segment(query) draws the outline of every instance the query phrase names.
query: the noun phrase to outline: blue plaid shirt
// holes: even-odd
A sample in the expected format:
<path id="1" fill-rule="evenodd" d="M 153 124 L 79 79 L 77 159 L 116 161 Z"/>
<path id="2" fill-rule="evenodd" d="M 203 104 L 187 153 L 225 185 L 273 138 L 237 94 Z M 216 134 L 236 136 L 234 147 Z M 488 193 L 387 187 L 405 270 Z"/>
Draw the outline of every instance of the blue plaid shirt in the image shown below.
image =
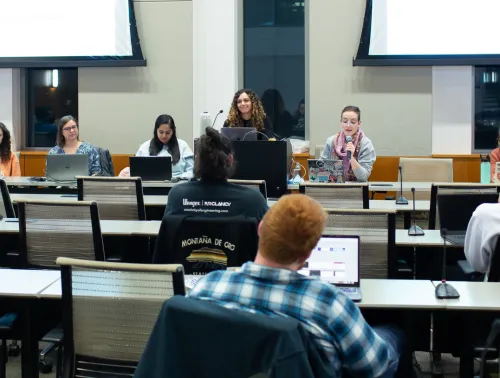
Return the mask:
<path id="1" fill-rule="evenodd" d="M 284 315 L 299 320 L 311 335 L 321 349 L 325 351 L 333 366 L 336 376 L 342 376 L 343 368 L 358 377 L 378 377 L 387 369 L 389 362 L 389 352 L 386 344 L 372 329 L 366 322 L 355 304 L 332 285 L 321 282 L 316 278 L 303 276 L 294 271 L 272 268 L 249 262 L 244 264 L 239 272 L 221 271 L 212 272 L 199 280 L 189 293 L 189 297 L 212 301 L 228 308 L 270 315 Z"/>

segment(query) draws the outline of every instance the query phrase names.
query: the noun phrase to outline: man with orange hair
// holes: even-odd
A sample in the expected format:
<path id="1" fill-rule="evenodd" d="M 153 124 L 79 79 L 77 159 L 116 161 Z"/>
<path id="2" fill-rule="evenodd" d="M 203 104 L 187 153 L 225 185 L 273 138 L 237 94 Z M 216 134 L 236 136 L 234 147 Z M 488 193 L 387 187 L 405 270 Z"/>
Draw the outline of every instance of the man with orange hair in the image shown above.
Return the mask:
<path id="1" fill-rule="evenodd" d="M 272 315 L 282 315 L 299 320 L 312 337 L 317 346 L 324 351 L 332 365 L 335 376 L 342 376 L 343 369 L 357 377 L 392 377 L 397 369 L 401 338 L 397 330 L 386 327 L 374 330 L 366 322 L 356 305 L 333 285 L 322 282 L 316 278 L 304 276 L 297 272 L 309 257 L 322 235 L 326 218 L 326 214 L 321 205 L 309 196 L 295 194 L 282 197 L 265 215 L 259 226 L 259 247 L 255 261 L 244 264 L 239 272 L 221 271 L 211 272 L 197 283 L 189 293 L 189 297 L 211 301 L 228 308 L 250 311 Z"/>

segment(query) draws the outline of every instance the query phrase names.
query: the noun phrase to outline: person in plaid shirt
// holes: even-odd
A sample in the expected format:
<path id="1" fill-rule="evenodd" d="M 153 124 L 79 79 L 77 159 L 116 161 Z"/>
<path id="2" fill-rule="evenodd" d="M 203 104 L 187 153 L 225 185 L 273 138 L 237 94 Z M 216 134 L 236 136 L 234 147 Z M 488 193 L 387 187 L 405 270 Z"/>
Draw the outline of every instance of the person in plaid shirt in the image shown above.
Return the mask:
<path id="1" fill-rule="evenodd" d="M 326 354 L 331 362 L 335 375 L 341 377 L 343 370 L 356 377 L 392 377 L 397 369 L 403 336 L 399 329 L 390 326 L 371 328 L 365 320 L 356 305 L 333 285 L 321 282 L 318 278 L 303 276 L 297 272 L 308 258 L 322 235 L 326 217 L 326 213 L 318 202 L 304 195 L 295 194 L 282 197 L 266 214 L 259 226 L 259 248 L 255 261 L 244 264 L 239 272 L 223 271 L 214 271 L 199 280 L 189 293 L 189 297 L 214 302 L 227 308 L 265 314 L 273 316 L 279 315 L 294 318 L 300 321 L 316 343 Z"/>

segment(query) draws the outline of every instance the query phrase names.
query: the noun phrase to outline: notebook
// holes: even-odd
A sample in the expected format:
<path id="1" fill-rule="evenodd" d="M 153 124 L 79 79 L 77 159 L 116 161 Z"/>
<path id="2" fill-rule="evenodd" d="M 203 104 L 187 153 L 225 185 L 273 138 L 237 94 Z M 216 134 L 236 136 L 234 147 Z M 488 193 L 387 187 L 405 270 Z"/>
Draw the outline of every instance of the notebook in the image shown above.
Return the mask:
<path id="1" fill-rule="evenodd" d="M 487 203 L 498 203 L 498 194 L 494 193 L 459 193 L 450 193 L 448 194 L 438 194 L 437 199 L 438 210 L 441 233 L 443 237 L 442 228 L 447 230 L 445 237 L 450 243 L 463 246 L 468 225 L 473 213 L 480 204 Z"/>
<path id="2" fill-rule="evenodd" d="M 317 183 L 345 183 L 344 175 L 343 161 L 339 160 L 308 159 L 308 167 L 309 181 Z"/>
<path id="3" fill-rule="evenodd" d="M 76 176 L 88 176 L 89 167 L 88 154 L 57 154 L 53 155 L 47 155 L 46 168 L 46 176 L 48 181 L 67 181 L 69 182 L 76 181 Z"/>
<path id="4" fill-rule="evenodd" d="M 342 292 L 352 300 L 356 302 L 361 301 L 360 281 L 359 277 L 360 263 L 360 241 L 359 236 L 322 236 L 302 269 L 297 272 L 307 276 L 316 277 L 322 281 L 333 284 Z"/>

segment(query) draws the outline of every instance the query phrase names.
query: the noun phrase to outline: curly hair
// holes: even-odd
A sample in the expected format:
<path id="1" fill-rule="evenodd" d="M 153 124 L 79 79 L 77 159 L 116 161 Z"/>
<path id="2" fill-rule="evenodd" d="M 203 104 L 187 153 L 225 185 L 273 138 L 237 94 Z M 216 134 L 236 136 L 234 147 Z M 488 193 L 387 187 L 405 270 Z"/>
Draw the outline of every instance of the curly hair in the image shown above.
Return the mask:
<path id="1" fill-rule="evenodd" d="M 264 121 L 266 118 L 266 114 L 263 107 L 262 103 L 259 97 L 252 90 L 246 89 L 242 89 L 235 93 L 230 109 L 228 113 L 227 121 L 230 127 L 243 127 L 243 119 L 238 109 L 237 102 L 242 93 L 246 93 L 249 97 L 251 101 L 252 105 L 252 114 L 251 118 L 253 126 L 259 131 L 262 132 L 264 129 Z"/>
<path id="2" fill-rule="evenodd" d="M 10 132 L 4 124 L 0 122 L 0 130 L 2 131 L 3 135 L 2 141 L 0 144 L 0 160 L 3 162 L 9 161 L 11 157 L 11 136 Z"/>

